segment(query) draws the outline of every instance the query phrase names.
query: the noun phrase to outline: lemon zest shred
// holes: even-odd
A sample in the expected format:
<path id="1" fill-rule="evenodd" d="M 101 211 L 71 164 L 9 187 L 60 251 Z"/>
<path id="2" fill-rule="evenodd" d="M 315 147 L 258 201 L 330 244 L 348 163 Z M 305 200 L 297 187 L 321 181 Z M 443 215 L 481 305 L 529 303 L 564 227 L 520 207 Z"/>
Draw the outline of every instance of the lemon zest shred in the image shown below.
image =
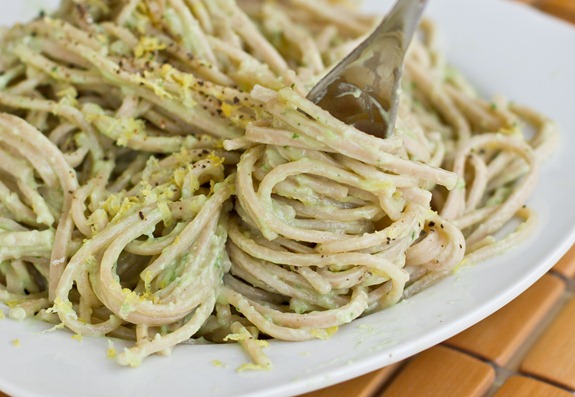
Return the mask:
<path id="1" fill-rule="evenodd" d="M 141 58 L 147 54 L 166 49 L 168 47 L 163 43 L 156 37 L 143 36 L 140 40 L 134 49 L 134 54 L 136 58 Z"/>
<path id="2" fill-rule="evenodd" d="M 227 367 L 227 365 L 219 360 L 212 360 L 211 362 L 215 367 L 222 368 Z"/>
<path id="3" fill-rule="evenodd" d="M 243 363 L 237 370 L 237 372 L 254 371 L 259 371 L 270 370 L 270 367 L 252 363 Z"/>
<path id="4" fill-rule="evenodd" d="M 224 337 L 223 341 L 242 341 L 247 340 L 252 338 L 250 334 L 248 333 L 231 333 Z"/>
<path id="5" fill-rule="evenodd" d="M 60 313 L 64 315 L 73 319 L 78 319 L 77 313 L 74 311 L 73 307 L 72 302 L 68 301 L 63 301 L 60 297 L 56 297 L 54 301 L 54 305 L 46 310 L 47 313 Z"/>
<path id="6" fill-rule="evenodd" d="M 54 332 L 54 331 L 65 328 L 65 324 L 64 326 L 63 322 L 41 332 L 39 333 L 41 334 Z"/>
<path id="7" fill-rule="evenodd" d="M 127 365 L 133 368 L 138 367 L 141 365 L 142 361 L 142 357 L 141 357 L 136 353 L 130 349 L 124 347 L 124 351 L 117 358 L 118 363 L 122 365 Z"/>
<path id="8" fill-rule="evenodd" d="M 332 336 L 338 331 L 339 327 L 337 326 L 327 328 L 323 329 L 315 329 L 310 331 L 311 334 L 318 339 L 325 340 L 329 339 Z"/>

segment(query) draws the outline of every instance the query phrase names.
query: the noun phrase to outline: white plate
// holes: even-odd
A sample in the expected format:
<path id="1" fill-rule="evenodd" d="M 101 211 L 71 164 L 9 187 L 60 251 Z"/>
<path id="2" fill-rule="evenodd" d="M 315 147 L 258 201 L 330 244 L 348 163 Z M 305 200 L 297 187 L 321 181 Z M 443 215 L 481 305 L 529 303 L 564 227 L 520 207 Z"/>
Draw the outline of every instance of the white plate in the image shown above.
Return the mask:
<path id="1" fill-rule="evenodd" d="M 571 174 L 575 169 L 575 90 L 575 31 L 573 27 L 506 0 L 432 0 L 427 14 L 438 22 L 446 43 L 450 61 L 464 72 L 486 94 L 504 93 L 515 101 L 532 106 L 550 115 L 561 127 L 562 143 L 552 159 L 544 167 L 540 184 L 529 204 L 537 209 L 541 220 L 537 234 L 522 246 L 497 259 L 468 268 L 388 310 L 364 318 L 344 327 L 330 340 L 294 343 L 274 342 L 267 350 L 274 364 L 273 371 L 236 373 L 236 368 L 246 361 L 246 357 L 236 345 L 196 346 L 179 346 L 171 357 L 151 357 L 138 370 L 122 368 L 106 358 L 107 340 L 86 338 L 81 342 L 72 339 L 67 332 L 37 333 L 46 326 L 35 321 L 19 322 L 0 320 L 0 389 L 16 397 L 121 396 L 156 396 L 166 394 L 197 396 L 281 396 L 294 395 L 346 380 L 405 358 L 442 341 L 481 320 L 517 296 L 546 272 L 567 250 L 575 239 L 575 179 Z M 26 4 L 46 5 L 45 1 L 4 1 L 0 22 L 16 21 L 22 9 L 33 15 Z M 370 10 L 381 9 L 379 0 L 368 1 Z M 22 346 L 14 347 L 10 342 L 18 337 Z M 224 363 L 224 367 L 213 366 L 214 359 Z"/>

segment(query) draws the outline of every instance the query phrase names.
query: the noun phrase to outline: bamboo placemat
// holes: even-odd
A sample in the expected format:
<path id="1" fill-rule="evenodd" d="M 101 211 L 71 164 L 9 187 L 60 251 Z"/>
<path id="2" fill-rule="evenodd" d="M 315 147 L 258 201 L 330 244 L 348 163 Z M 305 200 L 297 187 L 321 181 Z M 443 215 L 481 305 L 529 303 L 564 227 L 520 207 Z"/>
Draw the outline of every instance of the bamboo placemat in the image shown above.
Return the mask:
<path id="1" fill-rule="evenodd" d="M 502 309 L 476 325 L 443 343 L 402 362 L 334 386 L 300 396 L 305 397 L 474 397 L 572 397 L 575 392 L 575 246 L 557 265 L 529 289 Z M 575 0 L 515 0 L 532 5 L 542 11 L 571 22 L 575 24 Z M 0 391 L 0 397 L 8 397 Z"/>

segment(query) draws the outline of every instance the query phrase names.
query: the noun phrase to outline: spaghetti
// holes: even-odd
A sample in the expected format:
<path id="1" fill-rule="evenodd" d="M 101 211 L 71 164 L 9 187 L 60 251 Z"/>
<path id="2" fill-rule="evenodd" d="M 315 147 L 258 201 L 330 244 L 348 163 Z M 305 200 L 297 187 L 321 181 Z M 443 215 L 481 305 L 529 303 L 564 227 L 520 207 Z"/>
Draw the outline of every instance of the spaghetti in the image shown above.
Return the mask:
<path id="1" fill-rule="evenodd" d="M 408 55 L 397 124 L 392 138 L 378 139 L 341 122 L 305 98 L 307 91 L 374 28 L 377 19 L 361 14 L 348 0 L 287 1 L 229 0 L 64 0 L 56 13 L 2 31 L 0 52 L 0 300 L 9 306 L 11 318 L 37 317 L 85 336 L 110 336 L 134 341 L 116 357 L 121 365 L 138 366 L 149 354 L 169 353 L 175 345 L 189 341 L 239 342 L 254 361 L 244 368 L 268 368 L 272 365 L 262 349 L 269 337 L 294 341 L 330 337 L 339 326 L 399 302 L 454 271 L 461 264 L 482 261 L 525 239 L 534 228 L 536 215 L 524 204 L 536 185 L 539 164 L 551 151 L 555 133 L 553 123 L 531 110 L 500 99 L 490 102 L 481 99 L 460 74 L 447 65 L 437 46 L 434 26 L 425 21 Z M 521 220 L 511 232 L 503 227 L 512 219 Z M 528 137 L 526 125 L 536 131 Z"/>

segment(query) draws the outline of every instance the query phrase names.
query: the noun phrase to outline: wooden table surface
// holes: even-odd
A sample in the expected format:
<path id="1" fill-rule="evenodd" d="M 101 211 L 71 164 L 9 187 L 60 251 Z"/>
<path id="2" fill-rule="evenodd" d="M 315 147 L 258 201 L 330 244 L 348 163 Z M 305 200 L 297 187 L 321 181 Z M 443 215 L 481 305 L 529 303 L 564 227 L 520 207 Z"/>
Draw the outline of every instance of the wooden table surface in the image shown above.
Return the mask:
<path id="1" fill-rule="evenodd" d="M 487 396 L 502 397 L 572 397 L 575 393 L 575 246 L 553 269 L 529 289 L 509 304 L 478 324 L 441 344 L 425 351 L 412 358 L 341 384 L 300 396 L 307 397 L 479 397 Z M 575 24 L 575 0 L 513 0 L 529 4 L 542 11 L 571 22 Z M 0 391 L 0 397 L 9 397 L 4 394 Z"/>
<path id="2" fill-rule="evenodd" d="M 571 0 L 516 0 L 521 2 L 530 4 L 544 12 L 548 13 L 562 19 L 575 23 L 575 1 Z"/>

